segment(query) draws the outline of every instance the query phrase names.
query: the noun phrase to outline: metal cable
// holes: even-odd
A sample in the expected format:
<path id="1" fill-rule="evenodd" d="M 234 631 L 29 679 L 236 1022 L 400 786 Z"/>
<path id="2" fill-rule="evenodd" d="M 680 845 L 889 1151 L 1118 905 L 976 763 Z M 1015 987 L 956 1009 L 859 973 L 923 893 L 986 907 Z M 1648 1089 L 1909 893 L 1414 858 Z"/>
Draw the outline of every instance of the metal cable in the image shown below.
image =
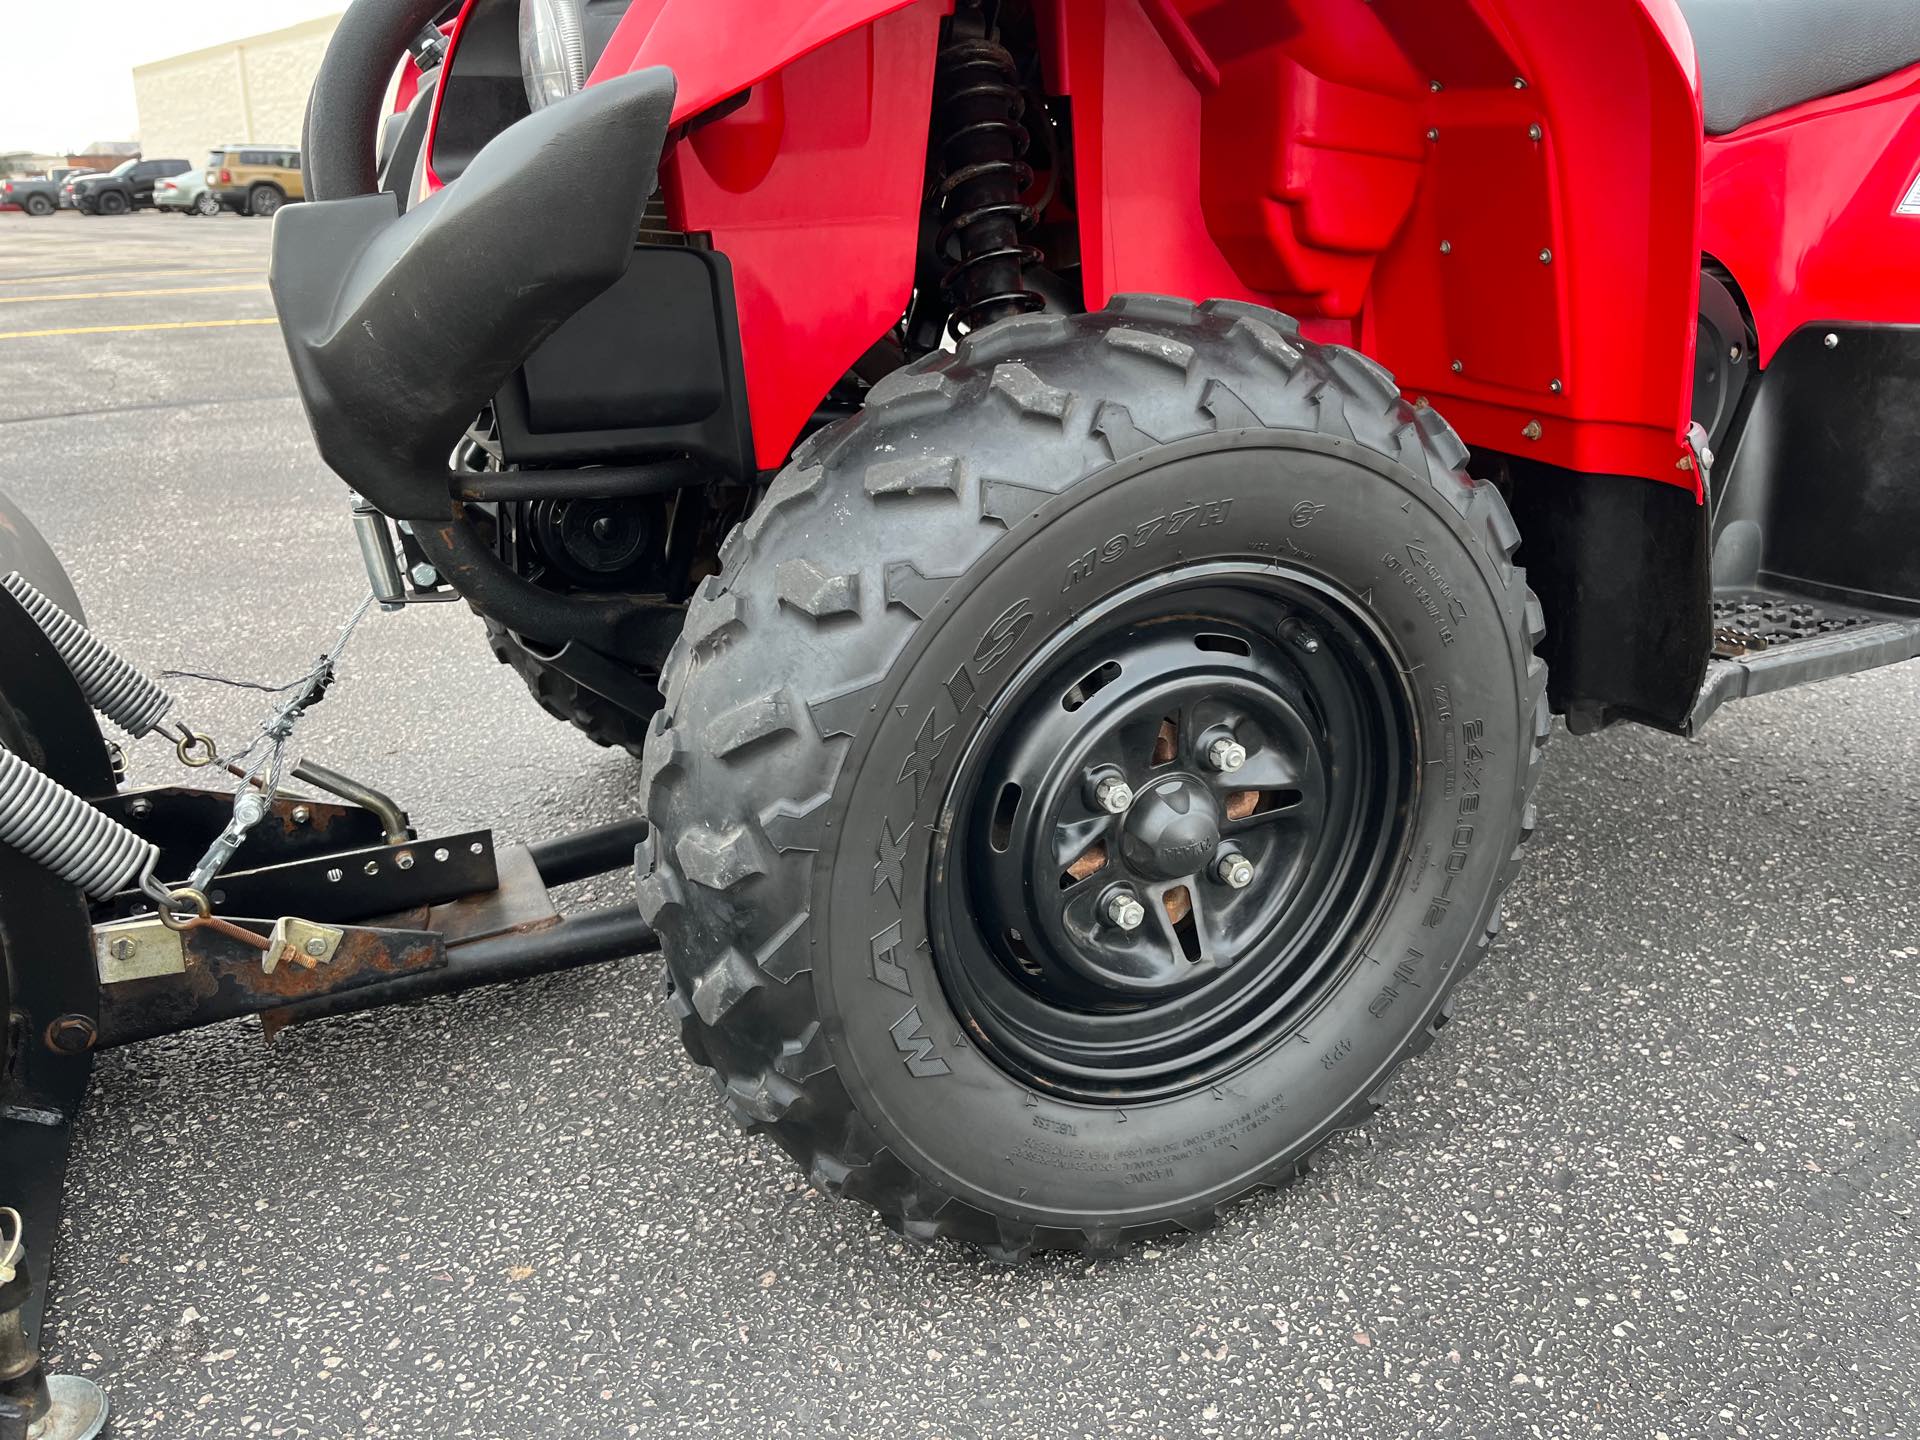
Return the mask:
<path id="1" fill-rule="evenodd" d="M 228 767 L 242 776 L 229 823 L 208 848 L 189 876 L 188 885 L 192 890 L 204 890 L 244 842 L 249 832 L 268 812 L 284 778 L 287 745 L 304 712 L 323 698 L 336 677 L 336 663 L 359 625 L 376 601 L 371 593 L 363 599 L 338 632 L 333 643 L 274 714 L 260 724 L 252 741 L 235 755 L 223 758 Z M 268 747 L 265 754 L 253 758 L 263 745 Z"/>
<path id="2" fill-rule="evenodd" d="M 5 843 L 98 901 L 146 879 L 158 862 L 160 850 L 6 748 L 0 746 L 0 843 Z"/>
<path id="3" fill-rule="evenodd" d="M 0 582 L 41 629 L 69 669 L 90 705 L 136 739 L 153 731 L 174 703 L 173 696 L 113 651 L 80 622 L 16 571 Z"/>

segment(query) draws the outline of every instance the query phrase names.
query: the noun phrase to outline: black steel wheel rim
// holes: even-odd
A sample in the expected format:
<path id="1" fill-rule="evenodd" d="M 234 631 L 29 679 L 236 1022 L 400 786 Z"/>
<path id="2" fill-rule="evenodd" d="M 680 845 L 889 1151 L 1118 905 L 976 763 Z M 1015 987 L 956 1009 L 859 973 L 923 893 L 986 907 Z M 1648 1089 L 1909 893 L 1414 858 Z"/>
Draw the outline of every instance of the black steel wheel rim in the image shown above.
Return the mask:
<path id="1" fill-rule="evenodd" d="M 1212 1083 L 1287 1036 L 1359 954 L 1397 870 L 1418 769 L 1415 707 L 1390 644 L 1359 603 L 1317 577 L 1271 563 L 1192 565 L 1154 577 L 1079 617 L 1022 667 L 958 764 L 936 846 L 928 917 L 942 982 L 971 1039 L 1018 1079 L 1057 1095 L 1110 1104 L 1156 1098 Z"/>

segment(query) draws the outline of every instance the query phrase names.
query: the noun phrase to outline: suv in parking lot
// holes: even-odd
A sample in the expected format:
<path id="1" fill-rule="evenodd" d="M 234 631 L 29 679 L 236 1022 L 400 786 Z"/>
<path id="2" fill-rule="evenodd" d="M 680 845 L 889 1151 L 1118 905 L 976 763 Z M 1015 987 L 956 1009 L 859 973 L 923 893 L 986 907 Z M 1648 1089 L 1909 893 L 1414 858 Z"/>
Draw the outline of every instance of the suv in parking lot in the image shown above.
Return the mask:
<path id="1" fill-rule="evenodd" d="M 152 207 L 155 183 L 160 179 L 180 174 L 192 168 L 190 161 L 183 159 L 131 159 L 105 174 L 71 177 L 69 182 L 75 206 L 84 213 L 108 215 L 124 214 L 133 209 Z"/>
<path id="2" fill-rule="evenodd" d="M 206 182 L 224 208 L 261 217 L 272 216 L 283 204 L 304 199 L 300 152 L 296 146 L 224 146 L 210 153 Z"/>

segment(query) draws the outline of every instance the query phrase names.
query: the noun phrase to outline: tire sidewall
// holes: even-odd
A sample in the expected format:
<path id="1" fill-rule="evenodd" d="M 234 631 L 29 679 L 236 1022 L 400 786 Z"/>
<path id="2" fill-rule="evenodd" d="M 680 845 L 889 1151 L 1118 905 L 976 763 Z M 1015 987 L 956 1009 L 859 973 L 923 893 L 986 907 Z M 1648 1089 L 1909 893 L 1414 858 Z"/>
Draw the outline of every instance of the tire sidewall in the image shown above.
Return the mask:
<path id="1" fill-rule="evenodd" d="M 813 883 L 813 982 L 842 1084 L 884 1143 L 935 1186 L 992 1212 L 1043 1224 L 1125 1226 L 1229 1198 L 1310 1149 L 1365 1102 L 1436 1011 L 1460 961 L 1482 944 L 1505 864 L 1518 836 L 1531 747 L 1522 585 L 1470 539 L 1460 519 L 1427 482 L 1352 442 L 1299 432 L 1243 431 L 1161 446 L 1110 467 L 1049 502 L 952 581 L 886 675 L 841 702 L 864 713 L 836 779 Z M 935 831 L 969 823 L 949 810 L 959 762 L 1008 682 L 1076 616 L 1157 572 L 1219 560 L 1281 562 L 1345 590 L 1396 650 L 1408 679 L 1421 757 L 1392 893 L 1301 1023 L 1218 1083 L 1171 1099 L 1121 1107 L 1064 1102 L 1033 1091 L 968 1042 L 940 981 L 929 932 L 929 867 Z"/>

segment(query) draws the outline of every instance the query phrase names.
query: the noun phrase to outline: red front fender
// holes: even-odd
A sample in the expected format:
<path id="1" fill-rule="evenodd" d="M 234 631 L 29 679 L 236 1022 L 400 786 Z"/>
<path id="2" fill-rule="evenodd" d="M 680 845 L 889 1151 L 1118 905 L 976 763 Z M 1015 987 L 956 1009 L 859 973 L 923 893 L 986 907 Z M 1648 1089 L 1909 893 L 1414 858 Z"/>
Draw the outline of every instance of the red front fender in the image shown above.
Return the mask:
<path id="1" fill-rule="evenodd" d="M 674 69 L 681 90 L 673 118 L 676 124 L 755 84 L 794 61 L 856 29 L 910 5 L 917 0 L 749 0 L 731 4 L 708 0 L 633 0 L 589 78 L 589 84 L 645 66 L 663 64 Z"/>

